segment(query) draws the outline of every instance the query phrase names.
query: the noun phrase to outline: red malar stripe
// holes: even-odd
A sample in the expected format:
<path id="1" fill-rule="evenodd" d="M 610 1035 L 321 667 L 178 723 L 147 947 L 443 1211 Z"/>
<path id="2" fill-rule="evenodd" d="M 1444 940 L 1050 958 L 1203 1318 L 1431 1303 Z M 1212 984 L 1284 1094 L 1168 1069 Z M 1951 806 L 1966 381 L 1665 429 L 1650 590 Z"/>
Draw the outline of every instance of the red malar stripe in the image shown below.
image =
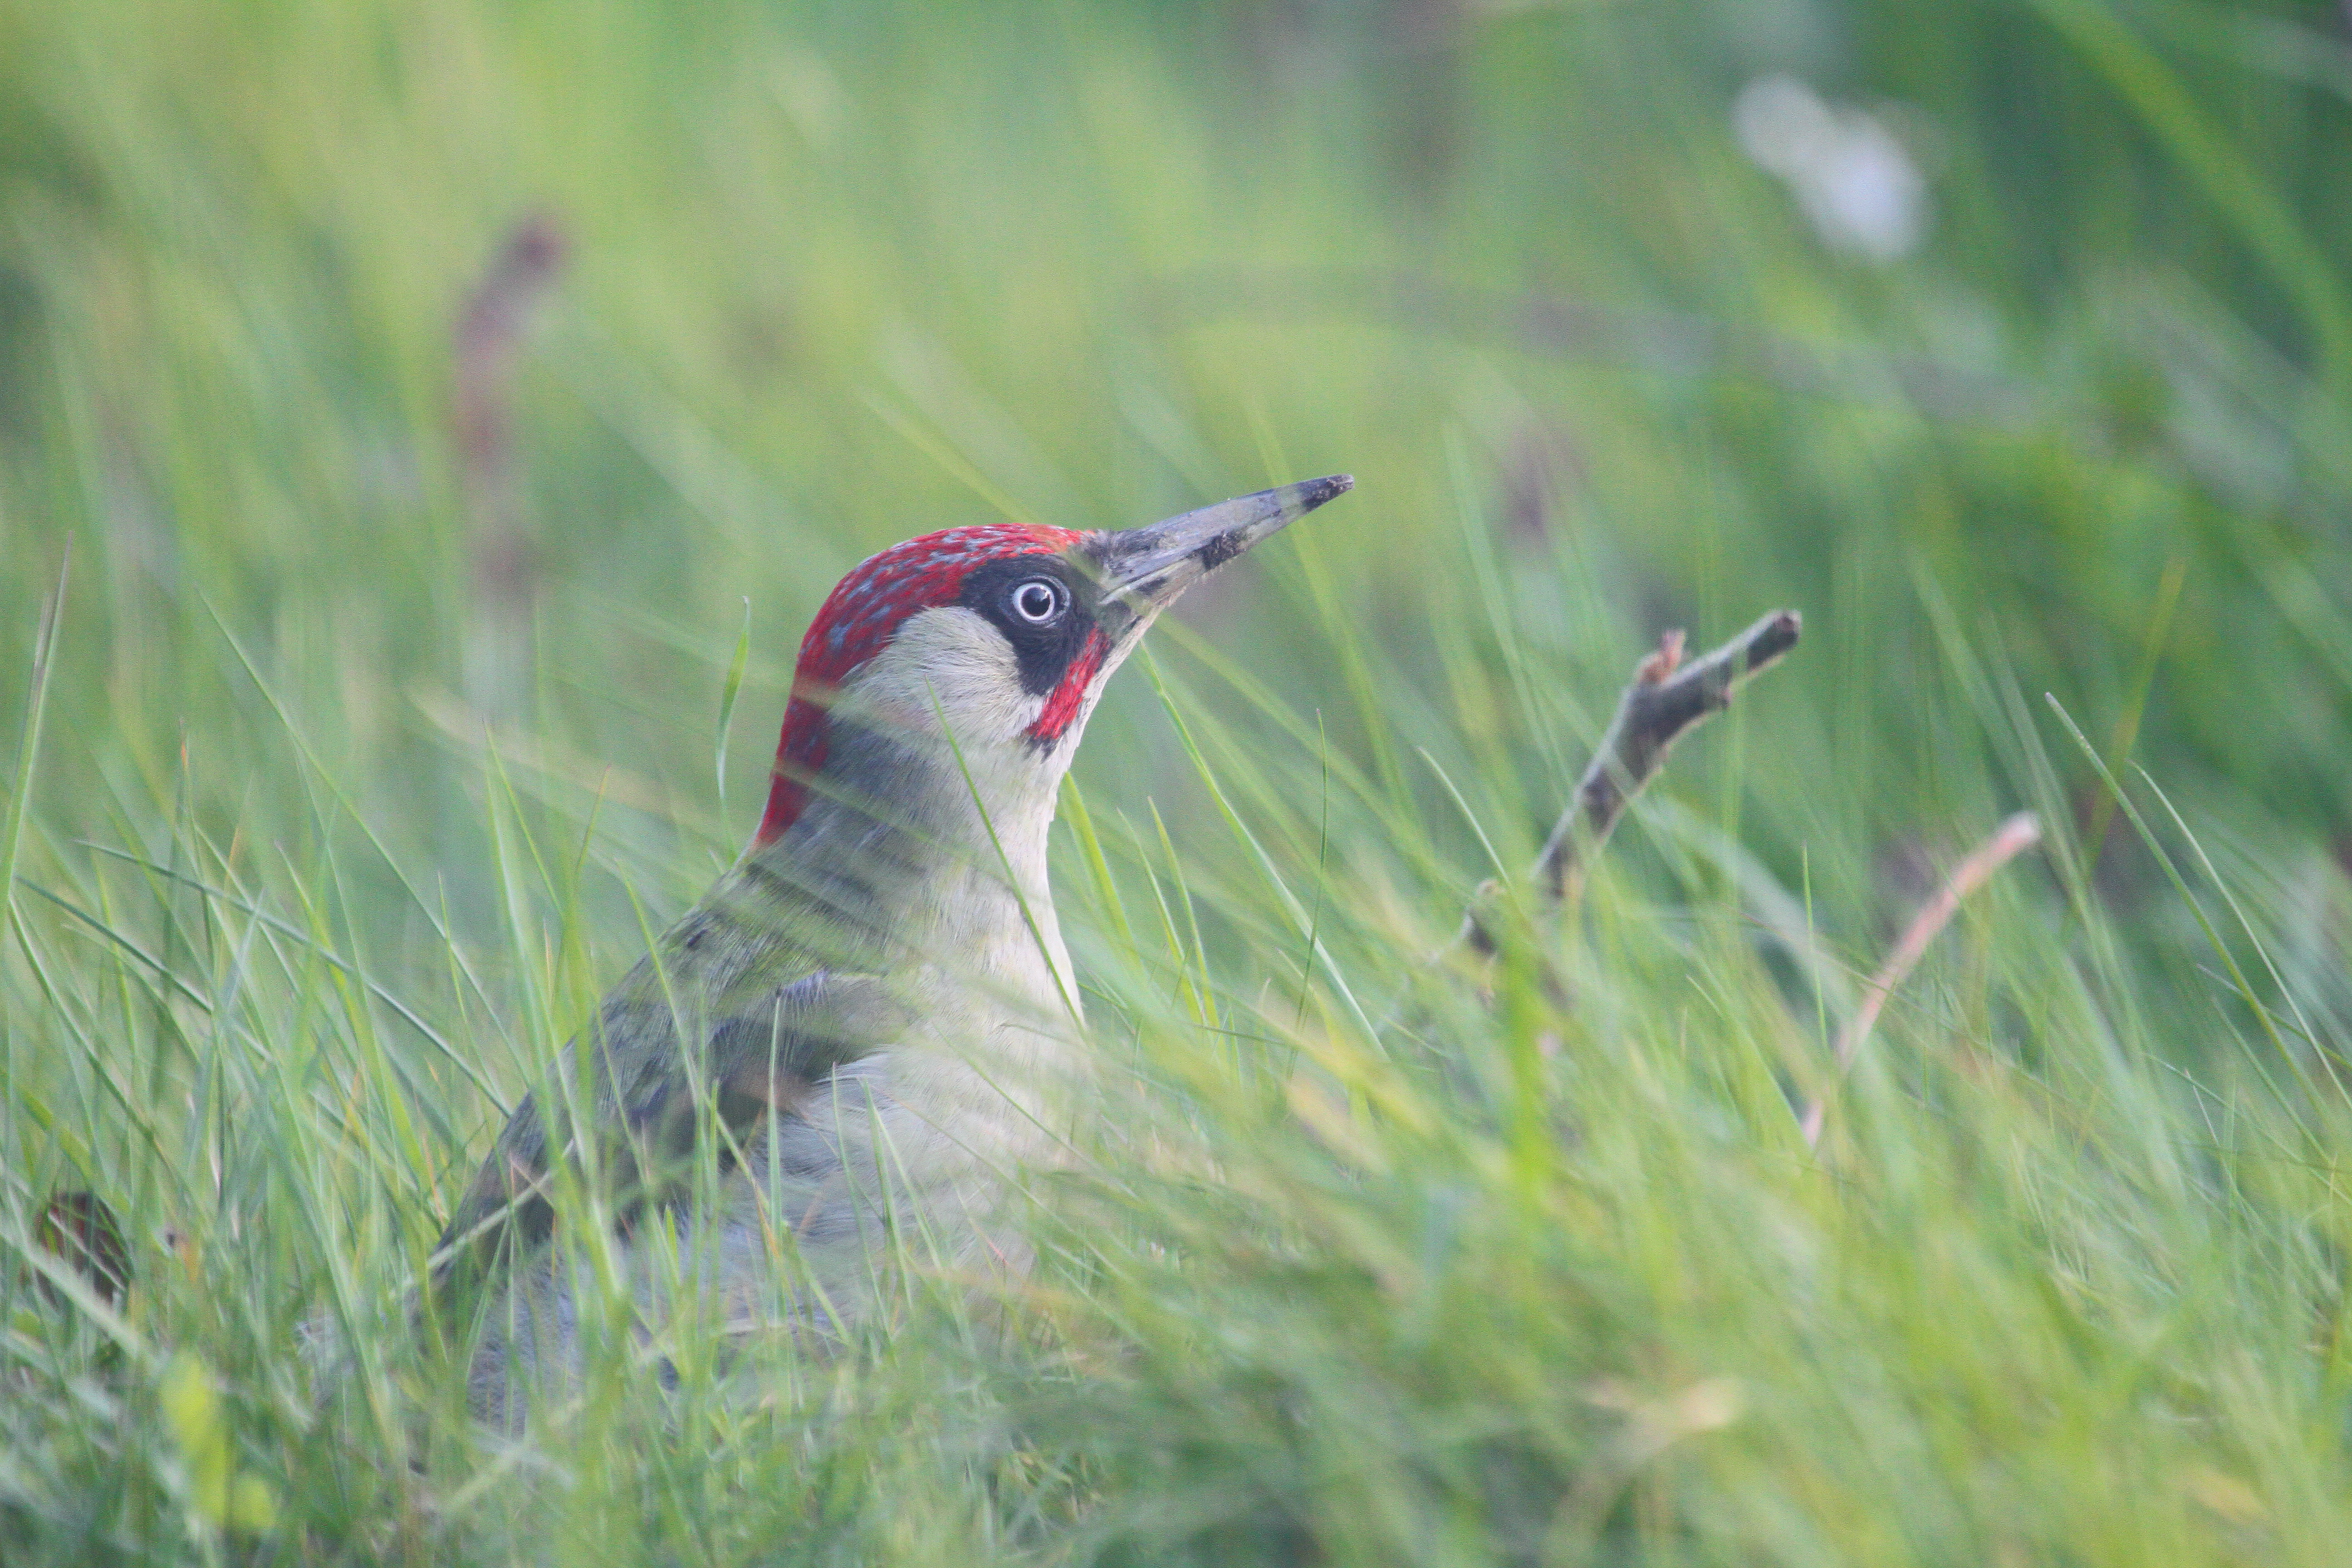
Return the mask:
<path id="1" fill-rule="evenodd" d="M 1087 690 L 1100 670 L 1108 652 L 1108 643 L 1098 627 L 1092 627 L 1078 654 L 1071 661 L 1060 683 L 1049 696 L 1038 718 L 1025 732 L 1032 740 L 1049 744 L 1058 741 L 1081 711 Z"/>

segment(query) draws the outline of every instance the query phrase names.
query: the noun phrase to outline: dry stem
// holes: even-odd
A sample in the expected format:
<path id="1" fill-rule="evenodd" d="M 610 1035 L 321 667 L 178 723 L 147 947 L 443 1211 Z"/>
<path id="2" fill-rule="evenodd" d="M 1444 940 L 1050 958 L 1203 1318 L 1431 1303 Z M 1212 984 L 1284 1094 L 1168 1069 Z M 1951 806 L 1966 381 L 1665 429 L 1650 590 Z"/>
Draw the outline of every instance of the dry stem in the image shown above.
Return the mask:
<path id="1" fill-rule="evenodd" d="M 471 549 L 476 611 L 467 631 L 464 656 L 468 695 L 477 708 L 501 722 L 511 720 L 529 682 L 530 626 L 538 574 L 522 497 L 513 437 L 513 390 L 532 317 L 560 273 L 566 247 L 562 232 L 550 217 L 531 216 L 516 226 L 460 313 L 454 329 L 454 431 L 465 495 L 472 518 Z"/>
<path id="2" fill-rule="evenodd" d="M 1659 770 L 1671 745 L 1688 730 L 1727 707 L 1740 683 L 1780 659 L 1797 643 L 1802 627 L 1799 613 L 1783 610 L 1769 614 L 1709 654 L 1684 665 L 1685 633 L 1672 630 L 1662 637 L 1659 647 L 1638 665 L 1570 804 L 1547 842 L 1535 868 L 1538 887 L 1551 902 L 1571 902 L 1581 889 L 1586 865 L 1610 835 L 1630 802 Z M 1465 917 L 1460 939 L 1481 955 L 1494 952 L 1495 943 L 1475 903 Z"/>
<path id="3" fill-rule="evenodd" d="M 2039 820 L 2030 812 L 2020 812 L 2004 820 L 1992 835 L 1959 863 L 1933 897 L 1922 906 L 1869 983 L 1862 1001 L 1841 1031 L 1836 1044 L 1834 1073 L 1831 1090 L 1808 1104 L 1800 1121 L 1807 1146 L 1816 1146 L 1824 1122 L 1829 1095 L 1844 1077 L 1874 1027 L 1887 996 L 1909 973 L 1965 900 L 2010 860 L 2041 840 Z"/>

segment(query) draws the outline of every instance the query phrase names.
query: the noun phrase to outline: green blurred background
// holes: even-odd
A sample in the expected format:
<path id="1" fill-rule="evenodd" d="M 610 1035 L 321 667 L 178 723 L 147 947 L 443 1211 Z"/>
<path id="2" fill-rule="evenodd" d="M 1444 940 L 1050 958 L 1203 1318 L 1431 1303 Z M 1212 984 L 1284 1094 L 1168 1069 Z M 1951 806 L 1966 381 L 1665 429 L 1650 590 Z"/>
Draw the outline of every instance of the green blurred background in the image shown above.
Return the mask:
<path id="1" fill-rule="evenodd" d="M 791 647 L 818 596 L 860 554 L 907 534 L 1008 511 L 1073 526 L 1120 525 L 1307 472 L 1354 471 L 1360 496 L 1317 528 L 1330 604 L 1444 700 L 1426 621 L 1465 567 L 1464 530 L 1489 531 L 1513 576 L 1556 604 L 1564 689 L 1592 707 L 1639 639 L 1683 623 L 1703 637 L 1778 602 L 1805 610 L 1816 639 L 1776 700 L 1759 788 L 1838 803 L 1766 847 L 1849 870 L 1951 814 L 1932 623 L 1942 616 L 2158 770 L 2258 830 L 2326 847 L 2347 829 L 2343 595 L 2352 319 L 2340 258 L 2352 237 L 2352 56 L 2337 8 L 2059 0 L 2021 5 L 1275 3 L 1148 5 L 181 5 L 81 0 L 0 12 L 0 645 L 21 670 L 68 535 L 79 541 L 56 697 L 73 721 L 44 773 L 61 830 L 176 797 L 217 824 L 299 783 L 224 651 L 225 630 L 269 672 L 323 760 L 391 830 L 423 846 L 467 806 L 453 762 L 487 718 L 561 736 L 572 785 L 613 770 L 633 800 L 730 845 L 749 824 Z M 1299 614 L 1237 583 L 1192 618 L 1360 754 L 1368 727 Z M 460 322 L 519 232 L 536 223 L 546 266 L 507 290 L 520 320 L 478 371 L 508 428 L 468 463 Z M 1769 171 L 1740 145 L 1738 105 L 1783 76 L 1831 126 Z M 753 654 L 722 820 L 706 780 L 722 675 L 749 600 Z M 1118 714 L 1149 702 L 1124 689 L 1081 775 L 1128 792 L 1156 771 Z M 1862 241 L 1808 221 L 1806 192 L 1860 185 Z"/>
<path id="2" fill-rule="evenodd" d="M 0 997 L 10 1239 L 54 1186 L 95 1186 L 132 1215 L 154 1286 L 136 1321 L 224 1373 L 243 1447 L 322 1557 L 387 1552 L 403 1425 L 378 1411 L 373 1450 L 310 1423 L 283 1347 L 320 1302 L 386 1324 L 498 1113 L 657 926 L 730 860 L 754 822 L 799 631 L 839 574 L 885 543 L 996 516 L 1123 527 L 1281 480 L 1349 470 L 1358 490 L 1196 594 L 1104 704 L 1076 773 L 1138 911 L 1165 885 L 1202 906 L 1171 959 L 1203 1026 L 1347 1034 L 1192 761 L 1153 680 L 1209 742 L 1236 808 L 1370 994 L 1448 931 L 1470 886 L 1533 849 L 1637 655 L 1671 626 L 1706 645 L 1780 605 L 1806 615 L 1805 644 L 1676 763 L 1612 854 L 1562 1062 L 1560 1168 L 1522 1183 L 1488 1114 L 1430 1091 L 1451 1143 L 1332 1175 L 1307 1134 L 1220 1100 L 1187 1125 L 1234 1163 L 1293 1161 L 1300 1224 L 1337 1205 L 1328 1277 L 1225 1256 L 1213 1199 L 1167 1197 L 1169 1242 L 1138 1246 L 1115 1339 L 1163 1382 L 1097 1398 L 1066 1473 L 1029 1458 L 876 1525 L 852 1557 L 959 1562 L 960 1519 L 1051 1543 L 1066 1516 L 1192 1543 L 1184 1499 L 1266 1558 L 1417 1562 L 1759 1561 L 1922 1562 L 2160 1561 L 2182 1542 L 2333 1561 L 2346 1473 L 2344 1321 L 2341 1095 L 2213 1118 L 2176 1070 L 2225 1080 L 2284 997 L 2292 1079 L 2351 1035 L 2352 800 L 2352 16 L 2336 4 L 2162 0 L 1229 0 L 1134 5 L 0 0 L 0 734 L 16 886 Z M 516 1499 L 560 1490 L 534 1458 L 415 1505 L 516 1559 L 625 1539 L 715 1560 L 698 1488 L 768 1487 L 781 1531 L 855 1513 L 920 1467 L 815 1417 L 733 1470 L 639 1410 L 562 1462 L 588 1477 L 545 1542 Z M 117 1425 L 12 1271 L 0 1512 L 61 1562 L 233 1517 L 187 1499 L 205 1421 Z M 1929 1081 L 1874 1089 L 1853 1162 L 1827 1173 L 1790 1148 L 1782 1090 L 1816 1072 L 1852 985 L 1958 852 L 2030 803 L 2054 842 L 1898 1017 Z M 1726 1368 L 1764 1393 L 1685 1493 L 1613 1481 L 1594 1407 L 1695 1433 L 1730 1422 Z M 2140 763 L 2180 806 L 2220 881 L 2179 898 L 2043 696 L 2119 771 Z M 1116 904 L 1064 842 L 1057 874 L 1098 1017 L 1150 1016 Z M 1308 1462 L 1263 1479 L 1305 1430 L 1379 1480 L 1350 1438 L 1433 1456 L 1393 1521 Z M 1626 1554 L 1496 1544 L 1469 1521 L 1524 1496 Z M 939 1417 L 922 1367 L 835 1389 L 872 1435 Z M 1453 1289 L 1441 1312 L 1349 1284 L 1365 1236 Z M 69 551 L 37 766 L 16 705 Z M 1684 1394 L 1644 1405 L 1610 1380 L 1654 1374 Z M 1149 1313 L 1202 1293 L 1181 1333 Z"/>

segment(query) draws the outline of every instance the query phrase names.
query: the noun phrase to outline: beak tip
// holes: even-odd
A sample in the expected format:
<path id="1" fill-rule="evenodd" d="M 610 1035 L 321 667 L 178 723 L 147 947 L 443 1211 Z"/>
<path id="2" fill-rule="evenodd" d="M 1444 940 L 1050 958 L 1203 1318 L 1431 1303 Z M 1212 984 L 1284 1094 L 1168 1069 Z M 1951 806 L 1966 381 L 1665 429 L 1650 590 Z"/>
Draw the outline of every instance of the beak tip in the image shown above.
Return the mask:
<path id="1" fill-rule="evenodd" d="M 1286 498 L 1292 504 L 1284 509 L 1287 511 L 1295 509 L 1294 515 L 1302 515 L 1321 506 L 1351 489 L 1356 482 L 1352 475 L 1339 474 L 1298 482 L 1287 488 L 1291 494 Z"/>
<path id="2" fill-rule="evenodd" d="M 1234 499 L 1139 529 L 1095 535 L 1088 548 L 1097 567 L 1117 590 L 1164 605 L 1190 583 L 1226 563 L 1265 538 L 1354 488 L 1353 475 L 1339 474 L 1290 483 Z"/>

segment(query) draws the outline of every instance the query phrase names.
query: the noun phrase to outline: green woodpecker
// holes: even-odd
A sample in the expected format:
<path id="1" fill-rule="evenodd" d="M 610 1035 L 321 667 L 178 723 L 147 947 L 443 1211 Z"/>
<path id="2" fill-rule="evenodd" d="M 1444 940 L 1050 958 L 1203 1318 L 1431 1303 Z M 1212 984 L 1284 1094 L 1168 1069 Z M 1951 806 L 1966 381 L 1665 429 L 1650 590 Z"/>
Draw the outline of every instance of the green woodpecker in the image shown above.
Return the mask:
<path id="1" fill-rule="evenodd" d="M 603 1001 L 597 1019 L 515 1111 L 460 1205 L 436 1255 L 436 1297 L 483 1308 L 470 1378 L 475 1408 L 491 1420 L 517 1420 L 524 1382 L 573 1363 L 578 1317 L 573 1269 L 552 1242 L 556 1175 L 567 1163 L 614 1201 L 617 1251 L 647 1325 L 688 1280 L 735 1324 L 841 1325 L 862 1310 L 878 1245 L 920 1228 L 922 1255 L 971 1267 L 1020 1265 L 1018 1247 L 996 1219 L 1007 1172 L 1048 1154 L 1085 1075 L 1077 993 L 1047 882 L 1047 842 L 1061 783 L 1102 689 L 1157 615 L 1199 579 L 1353 484 L 1337 475 L 1273 489 L 1131 531 L 1083 532 L 1022 523 L 964 527 L 916 538 L 867 559 L 834 589 L 803 637 L 766 809 L 752 845 Z"/>

